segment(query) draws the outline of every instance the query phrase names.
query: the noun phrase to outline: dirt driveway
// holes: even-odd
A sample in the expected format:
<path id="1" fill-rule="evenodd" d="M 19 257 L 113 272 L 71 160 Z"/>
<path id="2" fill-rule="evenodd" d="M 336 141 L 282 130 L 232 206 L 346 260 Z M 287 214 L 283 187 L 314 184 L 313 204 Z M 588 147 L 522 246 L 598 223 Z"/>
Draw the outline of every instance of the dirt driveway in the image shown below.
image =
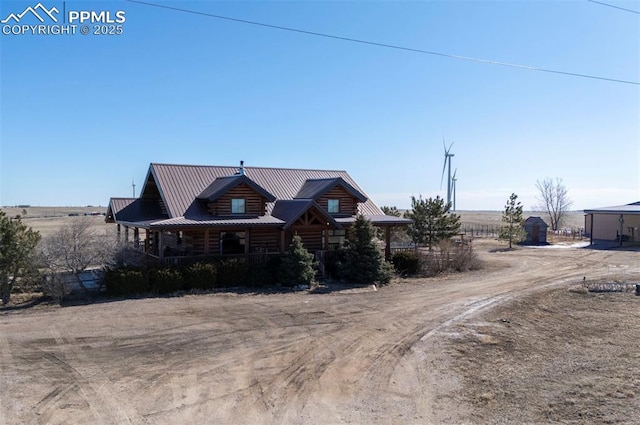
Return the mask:
<path id="1" fill-rule="evenodd" d="M 583 370 L 576 366 L 573 377 L 565 386 L 551 366 L 560 358 L 571 359 L 577 352 L 604 353 L 596 335 L 587 340 L 556 325 L 565 314 L 589 316 L 593 308 L 573 313 L 573 307 L 604 299 L 567 292 L 568 285 L 614 273 L 640 277 L 640 253 L 578 249 L 530 250 L 491 253 L 477 245 L 488 266 L 482 271 L 431 279 L 404 281 L 375 291 L 371 288 L 318 294 L 237 295 L 225 294 L 132 300 L 65 308 L 41 307 L 0 313 L 0 424 L 382 424 L 571 422 L 578 412 L 550 408 L 558 393 L 580 399 L 580 392 L 567 395 Z M 640 390 L 638 371 L 639 352 L 637 342 L 616 355 L 632 356 L 632 372 L 602 370 L 602 380 L 611 375 L 620 381 L 620 394 L 602 395 L 624 410 L 613 419 L 640 417 L 638 399 L 632 396 Z M 504 387 L 500 380 L 526 375 L 527 397 L 521 396 L 516 411 L 531 410 L 519 416 L 510 410 L 519 390 L 513 379 Z M 563 288 L 557 305 L 540 311 L 539 301 L 517 305 L 523 301 L 554 292 L 553 287 Z M 619 348 L 619 340 L 639 338 L 638 332 L 619 325 L 617 338 L 609 337 L 606 345 Z M 638 316 L 640 298 L 625 293 L 625 307 Z M 478 367 L 518 352 L 511 363 Z M 515 344 L 554 337 L 559 344 Z M 618 320 L 616 304 L 606 303 L 611 318 Z M 598 370 L 590 369 L 591 384 L 598 386 Z M 493 367 L 511 368 L 504 377 Z M 623 396 L 629 403 L 617 403 Z"/>

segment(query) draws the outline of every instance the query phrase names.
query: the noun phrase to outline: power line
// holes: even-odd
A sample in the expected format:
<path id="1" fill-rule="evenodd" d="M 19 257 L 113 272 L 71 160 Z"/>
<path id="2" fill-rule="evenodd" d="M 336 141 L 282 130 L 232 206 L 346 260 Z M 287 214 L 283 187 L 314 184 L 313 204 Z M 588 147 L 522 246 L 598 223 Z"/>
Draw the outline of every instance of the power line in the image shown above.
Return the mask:
<path id="1" fill-rule="evenodd" d="M 594 0 L 587 0 L 587 1 L 598 4 L 602 5 L 621 10 L 626 11 L 631 13 L 640 14 L 640 12 L 635 10 L 628 9 L 610 4 Z"/>
<path id="2" fill-rule="evenodd" d="M 246 20 L 192 10 L 163 5 L 136 0 L 126 0 L 129 2 L 171 10 L 240 23 L 293 32 L 350 42 L 363 44 L 386 48 L 413 52 L 449 58 L 476 62 L 535 71 L 551 73 L 577 77 L 601 80 L 625 84 L 640 85 L 640 82 L 634 81 L 616 79 L 592 75 L 536 67 L 524 65 L 491 60 L 438 52 L 382 43 L 334 35 L 287 27 Z"/>

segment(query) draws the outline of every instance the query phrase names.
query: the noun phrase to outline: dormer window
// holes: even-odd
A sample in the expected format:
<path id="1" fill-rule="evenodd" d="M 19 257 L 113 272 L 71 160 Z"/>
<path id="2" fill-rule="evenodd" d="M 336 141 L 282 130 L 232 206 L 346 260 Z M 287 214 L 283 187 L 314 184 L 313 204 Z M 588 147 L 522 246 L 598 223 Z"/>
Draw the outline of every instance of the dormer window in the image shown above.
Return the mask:
<path id="1" fill-rule="evenodd" d="M 231 213 L 234 214 L 245 214 L 246 212 L 246 206 L 245 199 L 243 198 L 235 198 L 231 200 Z"/>
<path id="2" fill-rule="evenodd" d="M 327 212 L 330 213 L 339 213 L 340 211 L 340 201 L 337 199 L 329 199 L 328 202 Z"/>

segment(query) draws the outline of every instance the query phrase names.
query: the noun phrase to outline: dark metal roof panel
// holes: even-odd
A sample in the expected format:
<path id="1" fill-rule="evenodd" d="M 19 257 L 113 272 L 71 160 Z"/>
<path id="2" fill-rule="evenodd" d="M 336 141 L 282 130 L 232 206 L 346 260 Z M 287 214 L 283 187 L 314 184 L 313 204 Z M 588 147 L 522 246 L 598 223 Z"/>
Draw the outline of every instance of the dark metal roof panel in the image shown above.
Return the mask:
<path id="1" fill-rule="evenodd" d="M 304 183 L 302 187 L 296 195 L 295 198 L 308 199 L 316 199 L 323 193 L 327 191 L 336 184 L 339 180 L 336 178 L 329 179 L 318 179 L 308 180 Z"/>
<path id="2" fill-rule="evenodd" d="M 276 200 L 275 196 L 270 193 L 265 189 L 253 181 L 245 175 L 233 175 L 235 176 L 218 177 L 197 197 L 200 199 L 205 199 L 210 201 L 214 201 L 218 198 L 223 195 L 231 189 L 243 183 L 263 197 L 272 202 Z"/>
<path id="3" fill-rule="evenodd" d="M 297 219 L 308 210 L 315 207 L 318 212 L 325 218 L 327 222 L 340 229 L 342 226 L 330 215 L 325 211 L 314 201 L 310 199 L 295 199 L 293 200 L 281 200 L 277 201 L 273 209 L 272 215 L 285 221 L 284 229 L 287 229 L 294 224 Z"/>
<path id="4" fill-rule="evenodd" d="M 343 187 L 348 193 L 357 198 L 362 202 L 366 201 L 367 197 L 362 193 L 340 177 L 325 179 L 311 179 L 306 181 L 296 196 L 296 198 L 307 198 L 316 200 L 334 187 L 339 186 Z"/>
<path id="5" fill-rule="evenodd" d="M 277 200 L 271 213 L 271 215 L 280 219 L 285 222 L 289 222 L 298 218 L 314 203 L 312 199 L 296 199 L 292 200 Z"/>
<path id="6" fill-rule="evenodd" d="M 154 200 L 148 200 L 137 198 L 111 198 L 110 203 L 110 207 L 113 218 L 116 222 L 139 222 L 167 218 L 167 215 L 162 213 L 160 204 Z"/>
<path id="7" fill-rule="evenodd" d="M 201 192 L 202 193 L 216 178 L 234 175 L 238 168 L 231 166 L 207 166 L 160 164 L 152 163 L 151 167 L 152 173 L 155 177 L 163 195 L 170 217 L 181 217 Z M 346 182 L 365 196 L 365 193 L 348 174 L 346 171 L 251 167 L 245 166 L 245 175 L 280 200 L 287 200 L 294 199 L 307 180 L 341 178 Z M 359 211 L 364 214 L 377 215 L 383 214 L 379 207 L 368 198 L 364 203 L 359 205 Z M 266 213 L 270 213 L 273 207 L 273 203 L 268 203 Z"/>

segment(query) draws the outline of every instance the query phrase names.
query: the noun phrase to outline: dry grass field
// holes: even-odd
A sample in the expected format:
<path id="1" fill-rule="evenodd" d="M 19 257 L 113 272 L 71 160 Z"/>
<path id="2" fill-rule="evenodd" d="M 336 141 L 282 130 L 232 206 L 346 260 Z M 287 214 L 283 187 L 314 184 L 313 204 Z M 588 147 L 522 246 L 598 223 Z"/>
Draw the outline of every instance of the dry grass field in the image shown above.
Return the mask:
<path id="1" fill-rule="evenodd" d="M 640 298 L 629 292 L 591 294 L 582 288 L 583 277 L 592 282 L 621 280 L 640 283 L 640 252 L 631 250 L 596 250 L 581 248 L 500 250 L 505 244 L 489 239 L 477 239 L 473 245 L 486 266 L 482 270 L 433 278 L 399 279 L 382 288 L 329 286 L 322 292 L 263 293 L 229 292 L 178 297 L 111 300 L 85 305 L 61 307 L 45 303 L 28 308 L 0 308 L 0 424 L 174 424 L 178 423 L 223 424 L 635 424 L 640 416 L 640 377 L 637 366 L 640 359 Z M 468 213 L 476 220 L 487 220 L 501 213 Z M 31 217 L 36 228 L 44 223 Z"/>
<path id="2" fill-rule="evenodd" d="M 461 222 L 464 224 L 480 226 L 485 225 L 501 225 L 502 215 L 502 211 L 457 211 L 456 214 L 459 214 L 461 218 Z M 565 225 L 567 227 L 576 228 L 580 228 L 584 227 L 584 213 L 577 211 L 572 211 L 567 214 Z M 541 216 L 549 225 L 549 222 L 544 213 L 539 212 L 525 211 L 524 214 L 525 219 L 530 216 Z"/>
<path id="3" fill-rule="evenodd" d="M 106 213 L 106 207 L 93 207 L 30 207 L 24 208 L 4 207 L 0 209 L 10 217 L 21 216 L 24 224 L 31 227 L 39 232 L 43 236 L 53 233 L 63 225 L 73 219 L 79 217 L 85 217 L 85 214 L 99 213 L 98 214 Z M 106 233 L 115 226 L 106 224 L 102 215 L 88 215 L 86 218 L 92 221 L 92 226 L 97 232 L 108 234 Z"/>

